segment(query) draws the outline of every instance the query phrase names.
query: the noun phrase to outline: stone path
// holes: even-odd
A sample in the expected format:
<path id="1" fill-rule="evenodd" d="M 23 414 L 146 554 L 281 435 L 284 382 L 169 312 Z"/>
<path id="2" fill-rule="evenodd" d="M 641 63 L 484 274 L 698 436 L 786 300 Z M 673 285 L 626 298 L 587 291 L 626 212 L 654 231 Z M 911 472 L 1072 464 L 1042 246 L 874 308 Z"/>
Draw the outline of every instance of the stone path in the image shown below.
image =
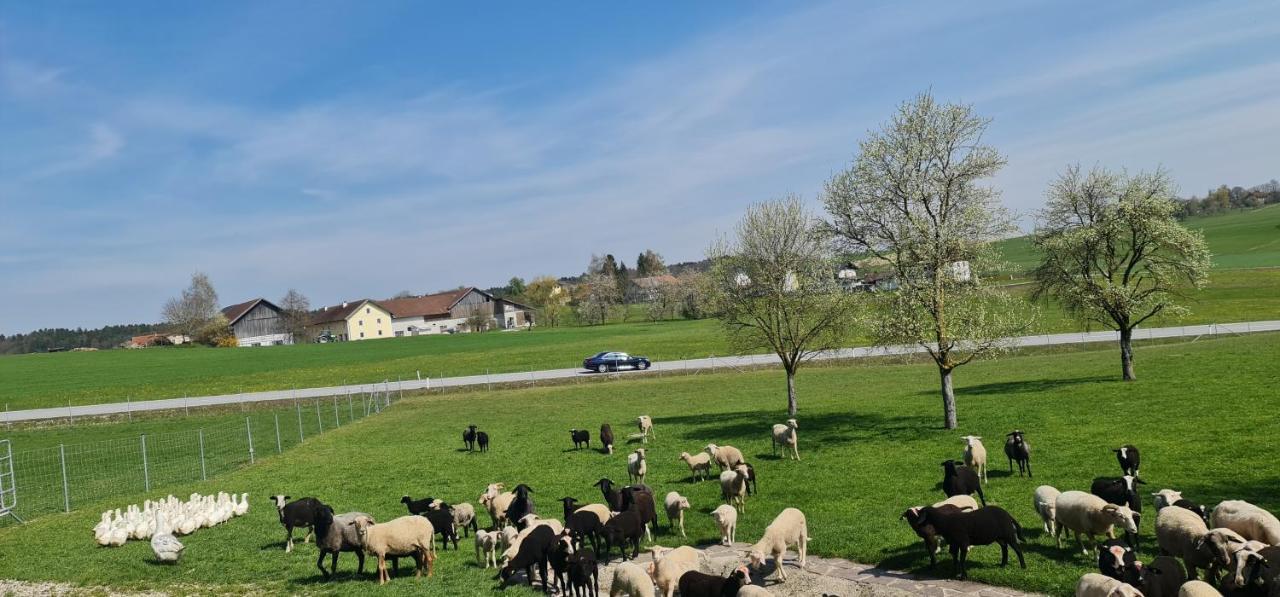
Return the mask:
<path id="1" fill-rule="evenodd" d="M 787 582 L 777 582 L 772 565 L 753 572 L 753 583 L 764 587 L 777 597 L 907 597 L 913 595 L 932 597 L 1035 597 L 1035 594 L 972 582 L 916 576 L 910 573 L 886 570 L 837 558 L 808 556 L 806 570 L 800 570 L 794 552 L 784 558 L 788 576 Z M 745 543 L 738 543 L 731 546 L 716 545 L 704 549 L 708 556 L 709 564 L 702 571 L 726 576 L 729 571 L 741 565 L 745 559 L 740 555 L 751 546 Z M 607 596 L 614 566 L 619 562 L 615 559 L 609 567 L 600 569 L 601 594 Z M 643 567 L 653 560 L 648 552 L 642 552 L 635 562 Z"/>

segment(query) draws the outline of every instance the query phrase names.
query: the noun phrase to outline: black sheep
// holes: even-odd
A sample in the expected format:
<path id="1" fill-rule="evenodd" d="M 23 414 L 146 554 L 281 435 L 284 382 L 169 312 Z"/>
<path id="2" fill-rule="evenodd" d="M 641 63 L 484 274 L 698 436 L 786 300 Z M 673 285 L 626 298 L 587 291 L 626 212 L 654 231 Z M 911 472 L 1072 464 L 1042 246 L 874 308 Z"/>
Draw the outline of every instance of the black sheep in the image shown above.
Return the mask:
<path id="1" fill-rule="evenodd" d="M 314 497 L 305 497 L 289 503 L 283 503 L 291 498 L 287 496 L 272 496 L 272 500 L 277 506 L 279 521 L 286 528 L 287 534 L 285 544 L 287 553 L 293 550 L 293 539 L 292 535 L 295 528 L 304 528 L 308 530 L 307 538 L 311 535 L 317 516 L 321 509 L 328 507 Z"/>
<path id="2" fill-rule="evenodd" d="M 609 520 L 604 526 L 605 546 L 604 555 L 606 562 L 615 544 L 619 547 L 623 560 L 632 559 L 638 556 L 640 543 L 645 531 L 645 526 L 637 510 L 631 509 L 620 513 Z M 629 542 L 633 547 L 630 559 L 626 554 L 626 547 Z"/>
<path id="3" fill-rule="evenodd" d="M 951 497 L 958 495 L 970 495 L 976 492 L 979 496 L 981 503 L 985 506 L 985 498 L 980 480 L 977 474 L 973 469 L 954 460 L 947 460 L 942 463 L 944 470 L 944 477 L 942 484 L 945 495 Z"/>
<path id="4" fill-rule="evenodd" d="M 655 500 L 652 489 L 644 485 L 624 487 L 621 491 L 622 495 L 622 510 L 636 510 L 639 514 L 642 522 L 646 527 L 646 534 L 650 534 L 648 525 L 652 525 L 652 532 L 656 533 L 658 529 L 658 519 Z"/>
<path id="5" fill-rule="evenodd" d="M 1143 480 L 1131 476 L 1127 476 L 1119 478 L 1096 478 L 1091 485 L 1091 493 L 1112 504 L 1128 506 L 1132 510 L 1135 525 L 1140 525 L 1142 505 L 1142 501 L 1137 490 L 1137 485 L 1146 485 Z M 1129 545 L 1136 548 L 1138 544 L 1138 535 L 1126 532 L 1126 540 Z"/>
<path id="6" fill-rule="evenodd" d="M 1236 557 L 1246 557 L 1241 573 L 1240 584 L 1236 584 L 1235 574 L 1229 574 L 1223 582 L 1229 590 L 1223 593 L 1231 596 L 1264 597 L 1280 594 L 1280 546 L 1269 546 L 1252 553 L 1241 551 L 1237 552 Z"/>
<path id="7" fill-rule="evenodd" d="M 1117 539 L 1111 539 L 1097 546 L 1099 572 L 1104 575 L 1130 584 L 1135 587 L 1141 587 L 1141 567 L 1137 562 L 1133 549 L 1122 541 Z"/>
<path id="8" fill-rule="evenodd" d="M 1024 557 L 1019 543 L 1022 539 L 1020 526 L 1007 511 L 995 506 L 984 507 L 973 511 L 963 511 L 951 505 L 938 507 L 929 506 L 921 509 L 924 522 L 932 525 L 947 542 L 954 563 L 959 569 L 959 579 L 967 579 L 966 563 L 970 547 L 1000 543 L 1002 551 L 1002 567 L 1008 563 L 1008 551 L 1011 546 L 1018 557 L 1021 568 L 1026 568 Z"/>
<path id="9" fill-rule="evenodd" d="M 1209 513 L 1206 507 L 1191 500 L 1185 499 L 1179 499 L 1171 505 L 1173 506 L 1183 508 L 1194 512 L 1204 520 L 1207 526 L 1209 523 Z"/>
<path id="10" fill-rule="evenodd" d="M 489 445 L 490 441 L 489 436 L 486 432 L 478 431 L 476 434 L 476 440 L 480 452 L 487 452 L 489 449 Z"/>
<path id="11" fill-rule="evenodd" d="M 590 550 L 580 550 L 569 558 L 569 583 L 573 597 L 599 597 L 599 587 L 598 564 L 594 553 Z"/>
<path id="12" fill-rule="evenodd" d="M 564 497 L 560 499 L 563 506 L 563 517 L 566 522 L 570 517 L 579 507 L 576 498 L 572 497 Z"/>
<path id="13" fill-rule="evenodd" d="M 1181 563 L 1176 559 L 1170 556 L 1157 556 L 1144 569 L 1143 585 L 1139 587 L 1145 597 L 1176 597 L 1182 584 L 1187 580 L 1185 571 Z"/>
<path id="14" fill-rule="evenodd" d="M 1112 450 L 1115 454 L 1123 475 L 1136 477 L 1139 476 L 1140 460 L 1140 454 L 1138 448 L 1131 444 L 1126 444 L 1118 448 Z"/>
<path id="15" fill-rule="evenodd" d="M 937 530 L 925 520 L 921 507 L 913 507 L 903 512 L 899 519 L 906 520 L 916 534 L 924 541 L 925 547 L 930 559 L 930 567 L 936 566 L 936 554 L 938 550 L 938 541 Z"/>
<path id="16" fill-rule="evenodd" d="M 602 445 L 602 451 L 607 454 L 613 454 L 614 437 L 610 424 L 605 423 L 600 426 L 599 439 Z"/>
<path id="17" fill-rule="evenodd" d="M 433 497 L 428 497 L 418 500 L 413 500 L 410 496 L 406 495 L 401 498 L 401 503 L 405 504 L 410 514 L 417 515 L 421 515 L 428 511 L 432 502 L 435 501 Z"/>
<path id="18" fill-rule="evenodd" d="M 536 514 L 534 500 L 528 495 L 534 491 L 528 486 L 522 483 L 516 486 L 513 491 L 514 497 L 506 512 L 506 520 L 515 525 L 520 529 L 524 528 L 521 519 L 530 514 Z"/>
<path id="19" fill-rule="evenodd" d="M 551 553 L 557 541 L 556 534 L 548 525 L 538 525 L 520 543 L 517 553 L 498 573 L 504 588 L 516 570 L 524 569 L 531 587 L 534 579 L 533 571 L 534 565 L 538 566 L 538 571 L 543 582 L 543 593 L 550 594 L 550 588 L 548 580 L 548 566 Z"/>
<path id="20" fill-rule="evenodd" d="M 749 572 L 744 566 L 734 570 L 726 577 L 713 576 L 694 570 L 686 571 L 680 578 L 678 582 L 678 592 L 683 597 L 734 597 L 744 584 L 749 584 Z"/>
<path id="21" fill-rule="evenodd" d="M 1013 463 L 1017 461 L 1020 477 L 1025 471 L 1026 477 L 1032 477 L 1029 451 L 1030 453 L 1029 445 L 1025 440 L 1024 433 L 1020 430 L 1015 430 L 1007 435 L 1004 451 L 1009 461 L 1009 472 L 1013 473 Z"/>
<path id="22" fill-rule="evenodd" d="M 571 438 L 576 449 L 580 449 L 583 447 L 590 448 L 590 438 L 589 431 L 585 429 L 581 430 L 574 428 L 576 429 L 570 429 Z"/>
<path id="23" fill-rule="evenodd" d="M 573 512 L 565 517 L 565 529 L 570 533 L 580 547 L 584 538 L 590 540 L 593 549 L 599 551 L 599 537 L 604 530 L 604 526 L 597 515 L 589 511 Z"/>
<path id="24" fill-rule="evenodd" d="M 442 549 L 447 550 L 449 542 L 452 541 L 455 550 L 458 550 L 458 539 L 455 526 L 452 508 L 446 504 L 438 509 L 429 509 L 420 514 L 428 519 L 432 524 L 435 534 L 440 535 Z"/>
<path id="25" fill-rule="evenodd" d="M 473 451 L 475 446 L 476 434 L 476 425 L 469 425 L 467 429 L 462 433 L 462 437 L 466 451 Z"/>
<path id="26" fill-rule="evenodd" d="M 753 466 L 749 463 L 743 463 L 747 470 L 747 490 L 748 496 L 758 493 L 758 490 L 756 486 L 756 473 Z"/>
<path id="27" fill-rule="evenodd" d="M 600 488 L 605 503 L 611 511 L 620 511 L 623 509 L 621 493 L 614 488 L 614 484 L 609 478 L 603 478 L 592 485 Z"/>

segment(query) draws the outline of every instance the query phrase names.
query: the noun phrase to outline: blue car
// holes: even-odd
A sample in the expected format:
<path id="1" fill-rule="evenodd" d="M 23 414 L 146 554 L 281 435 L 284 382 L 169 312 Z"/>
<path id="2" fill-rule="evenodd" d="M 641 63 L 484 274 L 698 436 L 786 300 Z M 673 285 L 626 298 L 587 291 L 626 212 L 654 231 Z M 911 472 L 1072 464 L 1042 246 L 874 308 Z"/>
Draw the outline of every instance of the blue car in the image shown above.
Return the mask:
<path id="1" fill-rule="evenodd" d="M 649 369 L 651 363 L 647 357 L 631 356 L 623 352 L 600 352 L 584 360 L 583 367 L 588 370 L 597 372 L 616 371 L 627 368 L 639 370 Z"/>

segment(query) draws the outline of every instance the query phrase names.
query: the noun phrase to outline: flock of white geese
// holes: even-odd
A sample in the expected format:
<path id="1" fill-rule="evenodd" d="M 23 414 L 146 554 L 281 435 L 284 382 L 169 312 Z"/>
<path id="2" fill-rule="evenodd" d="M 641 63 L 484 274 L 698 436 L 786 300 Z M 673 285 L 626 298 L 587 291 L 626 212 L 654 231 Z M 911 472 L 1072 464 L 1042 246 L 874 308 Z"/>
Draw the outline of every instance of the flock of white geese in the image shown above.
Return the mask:
<path id="1" fill-rule="evenodd" d="M 128 540 L 149 540 L 158 561 L 174 562 L 180 557 L 183 547 L 176 537 L 188 535 L 200 529 L 214 526 L 247 513 L 249 506 L 247 493 L 242 493 L 238 499 L 235 494 L 220 492 L 215 495 L 202 495 L 194 492 L 186 502 L 172 495 L 160 500 L 146 500 L 140 509 L 135 503 L 127 506 L 123 512 L 119 508 L 102 513 L 101 520 L 93 529 L 95 540 L 101 546 L 117 547 L 125 544 Z"/>

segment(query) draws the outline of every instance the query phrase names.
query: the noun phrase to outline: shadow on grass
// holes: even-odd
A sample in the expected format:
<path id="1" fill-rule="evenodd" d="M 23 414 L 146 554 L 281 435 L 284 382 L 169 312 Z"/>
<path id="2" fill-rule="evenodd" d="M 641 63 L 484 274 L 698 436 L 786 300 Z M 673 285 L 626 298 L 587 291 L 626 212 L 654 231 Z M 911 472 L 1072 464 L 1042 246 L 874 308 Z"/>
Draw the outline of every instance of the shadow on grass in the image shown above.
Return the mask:
<path id="1" fill-rule="evenodd" d="M 847 442 L 880 440 L 897 441 L 912 441 L 927 437 L 940 430 L 933 416 L 895 416 L 872 413 L 845 412 L 806 417 L 801 413 L 801 442 L 819 443 L 825 447 Z M 679 439 L 703 445 L 708 443 L 729 444 L 767 439 L 772 425 L 778 416 L 758 411 L 739 411 L 698 415 L 655 418 L 655 426 L 678 425 L 690 430 L 679 434 Z M 757 455 L 767 459 L 782 459 L 771 455 Z"/>
<path id="2" fill-rule="evenodd" d="M 956 388 L 957 396 L 977 396 L 1019 393 L 1034 393 L 1048 391 L 1081 384 L 1096 383 L 1116 380 L 1115 376 L 1089 376 L 1080 378 L 1058 379 L 1049 378 L 1034 380 L 1024 380 L 983 384 L 972 386 L 961 386 Z M 918 396 L 938 396 L 938 390 L 918 391 Z"/>

